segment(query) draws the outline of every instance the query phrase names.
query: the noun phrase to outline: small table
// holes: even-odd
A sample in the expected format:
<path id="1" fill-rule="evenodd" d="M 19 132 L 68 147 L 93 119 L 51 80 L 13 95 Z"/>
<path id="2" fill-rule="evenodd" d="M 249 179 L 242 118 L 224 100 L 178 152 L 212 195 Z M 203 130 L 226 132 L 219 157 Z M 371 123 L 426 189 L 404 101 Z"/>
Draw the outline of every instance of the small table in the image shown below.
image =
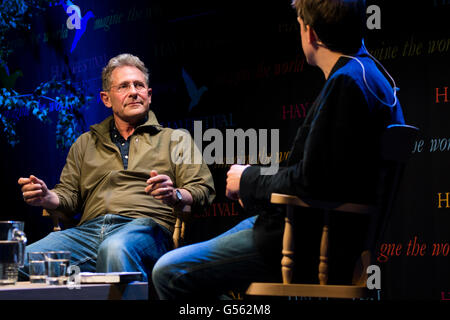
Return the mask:
<path id="1" fill-rule="evenodd" d="M 147 282 L 138 282 L 109 284 L 81 284 L 79 289 L 75 288 L 70 289 L 67 285 L 59 285 L 33 284 L 29 282 L 18 282 L 13 285 L 6 285 L 0 286 L 0 300 L 148 300 L 149 295 Z"/>

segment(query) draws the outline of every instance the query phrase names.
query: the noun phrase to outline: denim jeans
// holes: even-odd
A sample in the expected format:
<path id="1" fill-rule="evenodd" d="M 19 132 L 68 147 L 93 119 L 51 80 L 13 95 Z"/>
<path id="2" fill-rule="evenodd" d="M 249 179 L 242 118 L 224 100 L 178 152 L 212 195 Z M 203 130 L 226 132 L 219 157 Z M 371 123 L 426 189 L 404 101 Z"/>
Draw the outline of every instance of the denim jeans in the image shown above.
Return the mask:
<path id="1" fill-rule="evenodd" d="M 159 298 L 163 300 L 203 298 L 209 299 L 218 297 L 230 290 L 245 290 L 252 281 L 271 281 L 275 278 L 273 269 L 269 268 L 256 248 L 253 237 L 253 226 L 257 216 L 255 216 L 242 221 L 231 229 L 217 237 L 207 241 L 179 248 L 168 252 L 159 259 L 154 267 L 152 274 L 152 280 Z"/>
<path id="2" fill-rule="evenodd" d="M 79 266 L 82 272 L 105 272 L 134 271 L 143 272 L 143 281 L 147 281 L 153 266 L 158 258 L 173 247 L 171 233 L 165 228 L 157 224 L 152 218 L 140 218 L 136 219 L 113 214 L 107 214 L 88 221 L 79 226 L 51 233 L 42 239 L 27 246 L 26 252 L 52 251 L 59 250 L 67 250 L 71 252 L 71 259 L 70 264 Z M 26 256 L 25 266 L 19 270 L 20 278 L 25 280 L 28 276 L 28 262 Z"/>

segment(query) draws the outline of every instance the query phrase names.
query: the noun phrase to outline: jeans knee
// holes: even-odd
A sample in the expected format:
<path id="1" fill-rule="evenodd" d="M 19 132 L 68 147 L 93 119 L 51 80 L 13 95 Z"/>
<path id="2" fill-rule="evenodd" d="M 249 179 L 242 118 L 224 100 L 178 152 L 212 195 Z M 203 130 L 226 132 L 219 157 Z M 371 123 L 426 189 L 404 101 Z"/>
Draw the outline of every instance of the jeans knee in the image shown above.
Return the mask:
<path id="1" fill-rule="evenodd" d="M 166 272 L 166 265 L 165 267 L 164 263 L 161 263 L 161 259 L 159 259 L 154 266 L 152 272 L 152 279 L 153 283 L 163 283 L 164 281 L 165 280 L 161 280 L 167 276 L 165 276 Z"/>
<path id="2" fill-rule="evenodd" d="M 98 250 L 97 257 L 98 260 L 108 261 L 121 259 L 122 256 L 128 252 L 127 247 L 125 243 L 119 239 L 108 239 L 101 244 Z"/>
<path id="3" fill-rule="evenodd" d="M 173 277 L 180 273 L 180 269 L 170 262 L 170 259 L 166 259 L 166 256 L 162 256 L 156 263 L 153 268 L 152 273 L 152 278 L 153 282 L 156 286 L 167 285 L 173 281 Z"/>

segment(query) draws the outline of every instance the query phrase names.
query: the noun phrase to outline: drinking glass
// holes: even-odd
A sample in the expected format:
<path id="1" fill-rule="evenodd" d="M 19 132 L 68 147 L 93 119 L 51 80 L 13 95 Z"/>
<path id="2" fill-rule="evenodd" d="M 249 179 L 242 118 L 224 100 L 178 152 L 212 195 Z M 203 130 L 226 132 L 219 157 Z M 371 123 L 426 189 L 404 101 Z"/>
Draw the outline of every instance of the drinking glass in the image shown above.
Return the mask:
<path id="1" fill-rule="evenodd" d="M 45 262 L 47 273 L 46 283 L 50 285 L 61 285 L 67 283 L 68 275 L 68 270 L 70 259 L 71 253 L 68 251 L 50 251 L 45 253 Z"/>
<path id="2" fill-rule="evenodd" d="M 46 283 L 47 272 L 46 267 L 45 253 L 43 252 L 29 252 L 28 255 L 29 271 L 29 275 L 30 283 Z"/>

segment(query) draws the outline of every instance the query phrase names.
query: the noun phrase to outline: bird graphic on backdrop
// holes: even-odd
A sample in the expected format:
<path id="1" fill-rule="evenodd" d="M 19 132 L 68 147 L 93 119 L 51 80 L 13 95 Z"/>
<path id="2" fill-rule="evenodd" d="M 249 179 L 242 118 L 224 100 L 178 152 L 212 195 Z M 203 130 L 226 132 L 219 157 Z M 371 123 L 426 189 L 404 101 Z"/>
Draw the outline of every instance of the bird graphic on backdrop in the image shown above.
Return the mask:
<path id="1" fill-rule="evenodd" d="M 189 107 L 189 111 L 199 103 L 201 97 L 208 88 L 204 86 L 198 89 L 197 86 L 189 75 L 183 67 L 182 70 L 182 75 L 189 95 L 191 99 L 191 101 Z"/>

